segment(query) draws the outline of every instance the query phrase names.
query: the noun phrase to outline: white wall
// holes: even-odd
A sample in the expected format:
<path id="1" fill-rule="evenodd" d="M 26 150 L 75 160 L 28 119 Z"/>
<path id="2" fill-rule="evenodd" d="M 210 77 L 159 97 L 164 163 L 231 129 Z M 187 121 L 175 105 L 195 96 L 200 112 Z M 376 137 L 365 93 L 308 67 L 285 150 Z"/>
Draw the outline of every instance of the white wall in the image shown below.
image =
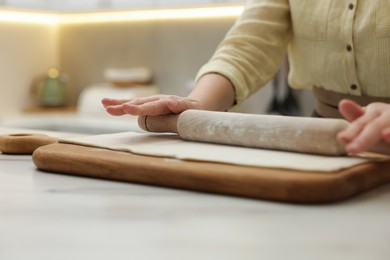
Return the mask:
<path id="1" fill-rule="evenodd" d="M 39 74 L 45 73 L 49 67 L 58 65 L 58 59 L 57 28 L 49 25 L 34 25 L 18 23 L 0 22 L 0 113 L 0 117 L 20 113 L 24 107 L 29 106 L 29 95 L 31 83 L 34 77 Z"/>

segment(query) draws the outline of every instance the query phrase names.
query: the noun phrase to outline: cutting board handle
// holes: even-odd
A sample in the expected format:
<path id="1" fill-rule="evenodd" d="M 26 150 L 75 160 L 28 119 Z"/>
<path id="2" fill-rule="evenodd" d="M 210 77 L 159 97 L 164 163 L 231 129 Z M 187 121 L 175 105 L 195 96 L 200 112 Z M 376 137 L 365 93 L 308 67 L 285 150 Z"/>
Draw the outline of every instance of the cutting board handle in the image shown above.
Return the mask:
<path id="1" fill-rule="evenodd" d="M 52 137 L 42 134 L 34 134 L 18 133 L 20 134 L 0 135 L 0 152 L 7 154 L 31 154 L 39 147 L 50 144 L 58 142 L 57 138 Z"/>

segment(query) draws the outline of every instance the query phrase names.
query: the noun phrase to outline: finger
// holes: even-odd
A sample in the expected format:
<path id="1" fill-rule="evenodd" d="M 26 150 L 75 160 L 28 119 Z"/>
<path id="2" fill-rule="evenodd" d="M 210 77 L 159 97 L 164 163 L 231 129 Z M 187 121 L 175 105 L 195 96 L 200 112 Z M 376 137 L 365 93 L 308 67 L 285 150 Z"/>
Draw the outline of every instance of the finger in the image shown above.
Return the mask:
<path id="1" fill-rule="evenodd" d="M 337 138 L 341 143 L 346 144 L 347 144 L 353 141 L 366 125 L 368 123 L 364 120 L 356 120 L 352 122 L 352 123 L 348 125 L 348 127 L 338 133 Z"/>
<path id="2" fill-rule="evenodd" d="M 371 109 L 363 112 L 365 113 L 350 123 L 348 127 L 339 133 L 337 137 L 339 141 L 340 141 L 345 144 L 347 144 L 353 141 L 360 133 L 366 126 L 368 124 L 374 121 L 380 114 L 377 110 L 375 110 Z"/>
<path id="3" fill-rule="evenodd" d="M 140 105 L 149 102 L 157 100 L 163 98 L 168 95 L 154 95 L 152 96 L 144 97 L 140 98 L 124 99 L 120 99 L 104 98 L 102 101 L 102 103 L 105 107 L 110 106 L 121 105 L 125 103 L 130 103 L 134 105 Z"/>
<path id="4" fill-rule="evenodd" d="M 339 110 L 342 115 L 350 122 L 355 120 L 364 114 L 364 110 L 361 106 L 351 100 L 345 99 L 339 103 Z"/>
<path id="5" fill-rule="evenodd" d="M 152 104 L 146 107 L 146 111 L 144 112 L 145 108 L 141 107 L 142 105 L 166 99 L 169 97 L 173 97 L 175 96 L 161 95 L 147 96 L 149 97 L 130 99 L 112 99 L 106 98 L 101 101 L 105 107 L 107 112 L 112 115 L 117 116 L 126 114 L 135 115 L 148 115 L 149 111 L 156 105 Z M 153 114 L 158 112 L 152 112 Z"/>
<path id="6" fill-rule="evenodd" d="M 200 107 L 199 102 L 194 100 L 182 98 L 182 97 L 175 96 L 159 95 L 161 96 L 156 96 L 134 100 L 134 102 L 129 102 L 123 105 L 123 109 L 126 113 L 134 115 L 151 115 L 149 116 L 162 115 L 172 113 L 179 113 L 187 109 L 194 108 L 194 109 Z"/>
<path id="7" fill-rule="evenodd" d="M 155 95 L 151 96 L 145 97 L 133 99 L 127 104 L 136 105 L 142 105 L 146 103 L 152 102 L 160 100 L 162 100 L 168 97 L 167 95 Z"/>
<path id="8" fill-rule="evenodd" d="M 382 130 L 385 126 L 385 122 L 386 122 L 383 114 L 375 119 L 367 124 L 366 125 L 358 135 L 348 144 L 346 146 L 347 151 L 352 154 L 357 154 L 359 153 L 367 150 L 376 143 L 380 140 L 382 139 L 382 133 L 381 135 Z"/>
<path id="9" fill-rule="evenodd" d="M 166 104 L 166 100 L 162 99 L 163 100 L 159 100 L 143 103 L 145 104 L 137 105 L 133 105 L 129 103 L 124 104 L 122 107 L 123 111 L 128 114 L 135 115 L 143 115 L 154 116 L 168 114 L 172 112 L 169 109 Z"/>
<path id="10" fill-rule="evenodd" d="M 132 105 L 128 103 L 125 104 L 121 106 L 122 110 L 125 114 L 134 115 L 144 115 L 143 110 L 139 105 Z"/>
<path id="11" fill-rule="evenodd" d="M 108 106 L 106 107 L 106 111 L 111 115 L 116 116 L 120 116 L 126 114 L 123 110 L 121 105 L 117 106 Z"/>
<path id="12" fill-rule="evenodd" d="M 101 101 L 105 108 L 106 107 L 111 106 L 122 105 L 124 103 L 131 101 L 131 99 L 119 99 L 103 98 L 105 99 L 101 99 L 103 100 Z"/>

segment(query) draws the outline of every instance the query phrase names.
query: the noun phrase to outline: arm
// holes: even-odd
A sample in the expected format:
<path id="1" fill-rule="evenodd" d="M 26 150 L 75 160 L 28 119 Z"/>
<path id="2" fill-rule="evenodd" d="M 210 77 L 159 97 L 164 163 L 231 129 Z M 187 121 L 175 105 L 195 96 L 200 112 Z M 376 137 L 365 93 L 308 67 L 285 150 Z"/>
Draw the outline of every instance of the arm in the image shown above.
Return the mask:
<path id="1" fill-rule="evenodd" d="M 173 113 L 179 113 L 187 109 L 200 109 L 224 111 L 241 102 L 247 98 L 259 88 L 267 83 L 273 77 L 286 53 L 286 48 L 291 36 L 291 30 L 289 4 L 288 0 L 249 0 L 244 12 L 222 42 L 209 62 L 199 71 L 195 88 L 187 98 L 168 95 L 157 95 L 145 98 L 130 100 L 119 100 L 103 99 L 103 104 L 111 115 L 122 115 L 126 114 L 137 115 L 157 115 Z"/>

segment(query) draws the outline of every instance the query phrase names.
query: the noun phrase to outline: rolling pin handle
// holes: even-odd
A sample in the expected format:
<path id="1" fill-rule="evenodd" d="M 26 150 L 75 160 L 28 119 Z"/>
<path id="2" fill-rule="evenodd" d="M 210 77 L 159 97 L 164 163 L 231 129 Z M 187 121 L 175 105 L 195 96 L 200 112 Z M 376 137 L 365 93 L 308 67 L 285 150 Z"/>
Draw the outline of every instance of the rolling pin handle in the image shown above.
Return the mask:
<path id="1" fill-rule="evenodd" d="M 177 126 L 177 122 L 179 115 L 180 114 L 168 114 L 170 115 L 150 116 L 139 116 L 138 119 L 138 124 L 140 128 L 148 132 L 167 132 L 178 133 Z"/>

